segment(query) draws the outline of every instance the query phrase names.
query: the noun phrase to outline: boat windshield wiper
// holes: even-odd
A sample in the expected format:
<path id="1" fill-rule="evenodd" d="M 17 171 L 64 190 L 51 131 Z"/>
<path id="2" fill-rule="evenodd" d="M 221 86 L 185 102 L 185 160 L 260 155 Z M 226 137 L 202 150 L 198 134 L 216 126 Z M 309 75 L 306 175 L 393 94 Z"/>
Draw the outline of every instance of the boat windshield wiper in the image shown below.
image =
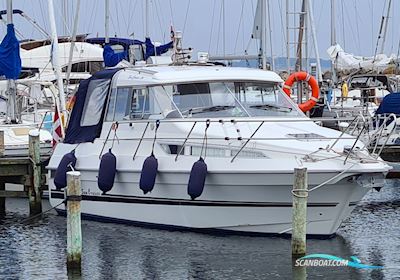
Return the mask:
<path id="1" fill-rule="evenodd" d="M 271 109 L 283 112 L 291 112 L 293 109 L 289 107 L 278 106 L 270 104 L 260 104 L 258 105 L 253 105 L 248 107 L 256 109 L 268 110 Z"/>
<path id="2" fill-rule="evenodd" d="M 183 115 L 186 114 L 194 114 L 206 112 L 214 112 L 226 110 L 232 109 L 236 107 L 237 106 L 227 105 L 218 105 L 214 106 L 198 107 L 188 109 L 181 112 Z"/>

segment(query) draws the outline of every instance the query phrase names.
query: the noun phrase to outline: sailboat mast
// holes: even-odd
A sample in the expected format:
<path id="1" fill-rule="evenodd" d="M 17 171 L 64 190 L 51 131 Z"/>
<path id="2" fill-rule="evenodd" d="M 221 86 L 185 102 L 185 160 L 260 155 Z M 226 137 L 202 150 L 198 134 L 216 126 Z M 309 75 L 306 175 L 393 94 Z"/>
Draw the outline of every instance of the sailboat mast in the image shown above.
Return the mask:
<path id="1" fill-rule="evenodd" d="M 149 0 L 145 0 L 145 37 L 148 38 L 149 38 Z"/>
<path id="2" fill-rule="evenodd" d="M 308 0 L 303 0 L 302 2 L 302 6 L 300 16 L 299 30 L 298 37 L 297 49 L 297 53 L 296 58 L 297 56 L 295 67 L 295 71 L 301 71 L 303 67 L 302 66 L 302 62 L 303 54 L 302 56 L 303 50 L 303 46 L 304 28 L 305 24 L 306 6 L 306 1 Z"/>
<path id="3" fill-rule="evenodd" d="M 389 0 L 388 5 L 387 12 L 385 20 L 384 31 L 382 39 L 381 50 L 381 51 L 379 52 L 384 53 L 384 49 L 386 38 L 387 31 L 389 20 L 391 6 L 392 0 Z"/>
<path id="4" fill-rule="evenodd" d="M 222 0 L 222 18 L 223 30 L 222 34 L 223 32 L 223 55 L 226 56 L 226 35 L 225 37 L 226 31 L 226 27 L 225 23 L 226 25 L 225 8 L 225 0 Z"/>
<path id="5" fill-rule="evenodd" d="M 65 96 L 63 82 L 61 74 L 61 68 L 59 62 L 59 58 L 58 39 L 55 20 L 53 0 L 48 0 L 49 19 L 50 23 L 51 30 L 52 44 L 52 53 L 51 55 L 53 68 L 57 79 L 58 92 L 59 106 L 61 112 L 64 113 L 66 112 Z M 64 137 L 64 133 L 62 130 L 62 134 Z M 63 131 L 63 124 L 62 126 L 61 125 Z"/>
<path id="6" fill-rule="evenodd" d="M 8 116 L 8 120 L 6 121 L 10 121 L 12 123 L 17 123 L 16 104 L 16 89 L 15 80 L 11 79 L 7 79 L 8 95 L 9 101 Z M 13 22 L 13 15 L 12 0 L 7 0 L 7 24 L 12 24 Z"/>
<path id="7" fill-rule="evenodd" d="M 311 0 L 308 0 L 308 12 L 310 23 L 312 34 L 313 43 L 315 51 L 317 64 L 318 77 L 318 81 L 322 82 L 322 72 L 320 60 L 319 51 L 316 34 L 315 24 L 314 21 L 313 8 Z"/>
<path id="8" fill-rule="evenodd" d="M 290 75 L 290 41 L 289 18 L 289 0 L 286 0 L 286 43 L 287 61 L 287 70 Z"/>
<path id="9" fill-rule="evenodd" d="M 336 45 L 336 21 L 335 0 L 331 0 L 331 46 Z"/>
<path id="10" fill-rule="evenodd" d="M 260 49 L 261 55 L 262 69 L 265 70 L 267 69 L 266 64 L 266 35 L 266 18 L 265 14 L 266 8 L 266 0 L 261 0 L 261 6 L 260 4 L 261 10 L 261 34 L 260 38 L 261 42 L 261 51 Z"/>
<path id="11" fill-rule="evenodd" d="M 335 0 L 331 0 L 331 46 L 333 46 L 337 44 L 336 39 L 336 12 L 335 7 L 336 9 Z M 332 79 L 334 84 L 336 83 L 337 79 L 336 69 L 334 63 L 331 63 L 331 65 Z"/>
<path id="12" fill-rule="evenodd" d="M 109 16 L 110 18 L 109 13 L 109 0 L 105 0 L 105 43 L 108 44 L 109 42 Z"/>
<path id="13" fill-rule="evenodd" d="M 76 36 L 77 31 L 77 27 L 79 19 L 80 0 L 77 0 L 77 4 L 76 9 L 74 20 L 73 31 L 72 35 L 70 48 L 69 53 L 68 64 L 66 76 L 66 88 L 68 87 L 69 83 L 70 75 L 72 68 L 73 51 L 75 46 Z"/>
<path id="14" fill-rule="evenodd" d="M 266 4 L 267 4 L 268 21 L 269 29 L 269 36 L 270 48 L 271 64 L 271 68 L 273 72 L 275 70 L 275 66 L 273 52 L 273 45 L 272 41 L 273 36 L 272 32 L 271 19 L 270 6 L 270 2 L 271 1 L 267 0 Z"/>

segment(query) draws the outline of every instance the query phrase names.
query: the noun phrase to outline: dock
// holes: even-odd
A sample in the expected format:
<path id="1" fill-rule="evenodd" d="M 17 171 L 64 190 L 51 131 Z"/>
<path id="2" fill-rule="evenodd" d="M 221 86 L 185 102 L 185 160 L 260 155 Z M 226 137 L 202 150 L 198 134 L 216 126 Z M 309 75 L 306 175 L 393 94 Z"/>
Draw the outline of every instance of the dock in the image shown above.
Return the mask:
<path id="1" fill-rule="evenodd" d="M 40 155 L 40 146 L 39 133 L 36 131 L 32 131 L 29 136 L 29 148 L 27 156 L 4 156 L 4 134 L 0 130 L 0 213 L 5 213 L 5 198 L 10 197 L 25 198 L 29 198 L 29 207 L 31 216 L 42 212 L 41 197 L 43 190 L 47 189 L 46 171 L 45 166 L 51 155 Z M 8 183 L 24 185 L 24 189 L 21 191 L 14 191 L 6 190 L 5 185 Z"/>

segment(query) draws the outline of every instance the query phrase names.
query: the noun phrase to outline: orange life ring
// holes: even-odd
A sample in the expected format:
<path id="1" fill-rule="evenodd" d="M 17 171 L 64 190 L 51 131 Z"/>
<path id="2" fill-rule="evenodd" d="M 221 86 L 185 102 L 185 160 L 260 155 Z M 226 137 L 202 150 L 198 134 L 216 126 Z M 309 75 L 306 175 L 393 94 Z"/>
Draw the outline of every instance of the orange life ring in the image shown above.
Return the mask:
<path id="1" fill-rule="evenodd" d="M 319 97 L 319 88 L 317 80 L 311 75 L 306 72 L 296 72 L 292 74 L 291 74 L 287 80 L 286 80 L 284 85 L 283 88 L 284 92 L 290 97 L 291 93 L 291 88 L 295 82 L 300 81 L 307 81 L 308 85 L 311 87 L 312 91 L 312 95 L 309 100 L 303 103 L 299 104 L 299 108 L 304 112 L 308 111 L 314 107 L 318 101 Z"/>

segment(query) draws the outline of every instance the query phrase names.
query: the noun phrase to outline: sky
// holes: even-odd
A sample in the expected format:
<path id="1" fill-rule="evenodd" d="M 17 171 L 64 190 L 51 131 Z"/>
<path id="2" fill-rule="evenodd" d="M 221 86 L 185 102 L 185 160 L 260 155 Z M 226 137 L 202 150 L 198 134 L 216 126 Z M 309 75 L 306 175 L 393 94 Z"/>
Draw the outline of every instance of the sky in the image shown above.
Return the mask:
<path id="1" fill-rule="evenodd" d="M 171 24 L 175 30 L 183 31 L 183 41 L 185 47 L 193 47 L 195 52 L 204 50 L 212 55 L 230 54 L 241 55 L 246 51 L 250 54 L 256 54 L 259 42 L 251 37 L 257 0 L 149 0 L 149 31 L 151 39 L 162 43 L 168 41 Z M 347 52 L 365 56 L 373 56 L 375 51 L 381 19 L 386 14 L 386 10 L 389 0 L 336 0 L 336 25 L 337 41 Z M 134 37 L 143 40 L 145 35 L 144 12 L 144 4 L 146 0 L 110 0 L 110 36 Z M 271 54 L 269 41 L 272 41 L 272 52 L 275 57 L 286 56 L 286 0 L 268 0 L 270 4 L 272 39 L 268 38 L 267 53 Z M 105 16 L 104 0 L 81 0 L 80 8 L 78 33 L 90 33 L 89 37 L 104 36 L 104 21 Z M 331 0 L 312 0 L 318 47 L 321 58 L 329 58 L 325 50 L 330 46 L 331 36 Z M 13 0 L 13 8 L 22 10 L 44 28 L 50 32 L 47 0 Z M 77 0 L 54 0 L 58 35 L 66 35 L 71 34 Z M 398 52 L 400 36 L 400 18 L 397 14 L 400 9 L 400 0 L 392 0 L 392 4 L 384 52 L 389 55 Z M 30 38 L 43 38 L 25 19 L 18 16 L 14 16 L 15 27 L 23 34 L 25 39 Z M 302 0 L 290 0 L 290 12 L 300 10 Z M 308 32 L 310 57 L 315 57 L 315 52 L 312 46 L 311 28 Z M 290 15 L 290 27 L 295 26 L 294 17 L 298 23 L 298 15 Z M 6 0 L 0 0 L 0 9 L 6 9 Z M 6 31 L 5 26 L 1 25 L 0 31 L 3 37 Z M 292 43 L 296 38 L 293 31 L 289 39 Z M 290 56 L 294 56 L 294 45 Z"/>

